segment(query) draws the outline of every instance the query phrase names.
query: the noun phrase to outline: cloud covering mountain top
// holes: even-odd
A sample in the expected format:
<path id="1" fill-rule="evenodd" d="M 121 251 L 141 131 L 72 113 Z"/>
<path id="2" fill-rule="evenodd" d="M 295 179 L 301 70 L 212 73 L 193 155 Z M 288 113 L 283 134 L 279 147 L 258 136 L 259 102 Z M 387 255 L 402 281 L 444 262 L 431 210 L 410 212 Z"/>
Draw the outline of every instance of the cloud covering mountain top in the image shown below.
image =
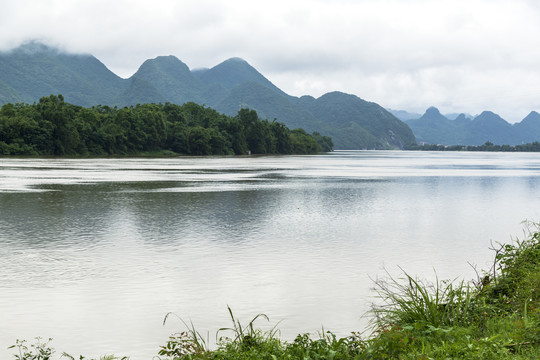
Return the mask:
<path id="1" fill-rule="evenodd" d="M 306 0 L 240 1 L 200 0 L 110 1 L 55 0 L 46 2 L 35 0 L 5 0 L 0 15 L 0 49 L 10 49 L 29 39 L 37 39 L 70 51 L 91 53 L 101 60 L 115 73 L 125 78 L 130 77 L 144 60 L 160 55 L 174 54 L 196 68 L 210 67 L 226 59 L 239 56 L 257 68 L 282 90 L 293 95 L 309 94 L 316 97 L 336 89 L 372 100 L 387 107 L 421 113 L 429 105 L 436 104 L 443 113 L 462 111 L 477 114 L 487 107 L 512 122 L 519 121 L 532 109 L 540 110 L 540 99 L 537 95 L 540 82 L 540 44 L 537 35 L 540 31 L 540 4 L 535 1 L 444 0 L 380 1 L 371 0 L 353 1 Z"/>

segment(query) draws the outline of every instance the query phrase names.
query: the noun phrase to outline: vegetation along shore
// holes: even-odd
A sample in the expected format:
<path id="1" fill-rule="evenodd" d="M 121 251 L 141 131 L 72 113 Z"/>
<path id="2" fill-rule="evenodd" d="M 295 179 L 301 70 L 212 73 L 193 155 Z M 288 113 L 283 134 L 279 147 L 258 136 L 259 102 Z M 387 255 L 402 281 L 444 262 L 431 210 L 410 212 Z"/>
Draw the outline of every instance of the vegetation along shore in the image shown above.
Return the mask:
<path id="1" fill-rule="evenodd" d="M 517 145 L 497 145 L 490 142 L 487 142 L 482 145 L 451 145 L 429 144 L 420 144 L 422 145 L 414 144 L 405 146 L 403 150 L 432 151 L 474 151 L 497 152 L 540 152 L 540 142 L 536 142 Z"/>
<path id="2" fill-rule="evenodd" d="M 0 110 L 0 155 L 64 156 L 175 155 L 234 155 L 257 154 L 310 154 L 331 151 L 333 147 L 332 139 L 316 132 L 309 134 L 302 129 L 290 129 L 282 123 L 275 121 L 261 120 L 255 111 L 243 108 L 234 117 L 221 114 L 210 108 L 190 102 L 183 105 L 165 104 L 148 104 L 123 107 L 95 106 L 88 108 L 67 103 L 61 94 L 40 98 L 37 104 L 4 104 Z"/>
<path id="3" fill-rule="evenodd" d="M 498 359 L 540 359 L 540 224 L 527 223 L 525 236 L 510 243 L 493 246 L 494 258 L 492 268 L 479 272 L 476 281 L 436 281 L 433 285 L 405 273 L 402 278 L 389 278 L 375 281 L 375 289 L 379 300 L 372 308 L 371 333 L 367 335 L 353 332 L 350 336 L 339 338 L 334 333 L 321 331 L 318 335 L 300 334 L 292 341 L 280 340 L 278 327 L 266 331 L 256 327 L 259 322 L 269 320 L 265 314 L 259 314 L 246 324 L 237 319 L 229 307 L 232 325 L 220 329 L 215 336 L 218 340 L 215 350 L 210 348 L 207 339 L 198 332 L 194 326 L 185 324 L 185 330 L 170 336 L 169 340 L 157 350 L 154 360 L 213 359 L 266 359 L 270 360 L 287 359 Z M 50 341 L 39 340 L 33 344 L 18 340 L 11 348 L 15 360 L 88 359 L 83 356 L 77 357 L 64 353 L 57 357 Z M 108 354 L 99 360 L 129 359 Z M 166 315 L 164 322 L 170 318 L 171 314 Z"/>

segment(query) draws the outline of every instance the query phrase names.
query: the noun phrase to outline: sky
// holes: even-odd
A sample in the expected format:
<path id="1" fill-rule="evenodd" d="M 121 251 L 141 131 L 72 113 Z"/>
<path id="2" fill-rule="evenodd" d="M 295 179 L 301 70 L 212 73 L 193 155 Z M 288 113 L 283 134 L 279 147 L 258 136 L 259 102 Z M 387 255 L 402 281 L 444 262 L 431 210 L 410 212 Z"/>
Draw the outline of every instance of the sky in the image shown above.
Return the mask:
<path id="1" fill-rule="evenodd" d="M 38 40 L 70 52 L 93 54 L 118 76 L 126 78 L 132 75 L 145 60 L 162 55 L 175 55 L 191 68 L 212 67 L 231 57 L 242 57 L 277 86 L 289 94 L 296 96 L 309 95 L 317 97 L 333 90 L 350 93 L 388 108 L 423 113 L 430 105 L 439 108 L 443 113 L 462 112 L 475 115 L 487 110 L 495 112 L 510 122 L 520 121 L 532 110 L 540 111 L 540 1 L 536 0 L 216 0 L 0 0 L 0 50 L 8 50 L 30 40 Z"/>

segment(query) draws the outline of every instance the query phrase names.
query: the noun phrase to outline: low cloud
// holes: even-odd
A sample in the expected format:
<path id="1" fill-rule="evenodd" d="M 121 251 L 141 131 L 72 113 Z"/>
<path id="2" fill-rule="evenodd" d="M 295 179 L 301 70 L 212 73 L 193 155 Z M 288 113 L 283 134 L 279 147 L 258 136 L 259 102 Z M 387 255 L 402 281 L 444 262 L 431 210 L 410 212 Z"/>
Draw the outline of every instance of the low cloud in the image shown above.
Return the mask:
<path id="1" fill-rule="evenodd" d="M 540 52 L 540 8 L 535 1 L 440 0 L 382 1 L 369 0 L 351 1 L 310 0 L 288 1 L 220 1 L 216 0 L 186 1 L 163 0 L 145 1 L 109 1 L 55 0 L 46 2 L 35 0 L 6 0 L 0 15 L 0 49 L 13 48 L 25 40 L 37 39 L 70 51 L 93 54 L 120 76 L 127 77 L 134 73 L 144 60 L 161 55 L 175 55 L 192 68 L 210 67 L 230 57 L 238 56 L 244 58 L 282 89 L 294 95 L 310 94 L 316 97 L 333 90 L 349 92 L 387 107 L 421 111 L 432 105 L 440 107 L 445 111 L 478 113 L 485 109 L 495 111 L 509 121 L 519 121 L 531 110 L 540 110 L 540 105 L 534 94 L 538 93 Z"/>

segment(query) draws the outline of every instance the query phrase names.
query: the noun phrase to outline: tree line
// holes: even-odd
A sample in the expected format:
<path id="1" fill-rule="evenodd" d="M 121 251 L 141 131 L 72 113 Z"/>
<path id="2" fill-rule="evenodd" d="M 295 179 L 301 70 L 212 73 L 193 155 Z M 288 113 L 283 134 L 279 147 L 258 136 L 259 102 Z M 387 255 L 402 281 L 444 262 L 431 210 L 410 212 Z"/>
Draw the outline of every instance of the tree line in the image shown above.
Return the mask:
<path id="1" fill-rule="evenodd" d="M 474 151 L 497 152 L 540 152 L 540 142 L 536 142 L 516 145 L 496 145 L 489 141 L 481 145 L 474 146 L 472 145 L 453 145 L 425 144 L 419 145 L 415 144 L 406 146 L 403 150 L 435 151 Z"/>
<path id="2" fill-rule="evenodd" d="M 172 152 L 177 154 L 194 155 L 290 154 L 310 154 L 321 152 L 332 151 L 333 145 L 331 138 L 318 133 L 308 134 L 302 129 L 291 130 L 282 123 L 275 121 L 261 120 L 255 111 L 243 108 L 233 117 L 221 114 L 210 108 L 192 102 L 181 105 L 168 103 L 162 104 L 145 104 L 121 108 L 98 105 L 90 108 L 78 106 L 65 102 L 62 95 L 50 95 L 33 104 L 5 104 L 0 109 L 0 155 L 56 155 L 79 156 L 134 155 L 146 153 Z"/>

